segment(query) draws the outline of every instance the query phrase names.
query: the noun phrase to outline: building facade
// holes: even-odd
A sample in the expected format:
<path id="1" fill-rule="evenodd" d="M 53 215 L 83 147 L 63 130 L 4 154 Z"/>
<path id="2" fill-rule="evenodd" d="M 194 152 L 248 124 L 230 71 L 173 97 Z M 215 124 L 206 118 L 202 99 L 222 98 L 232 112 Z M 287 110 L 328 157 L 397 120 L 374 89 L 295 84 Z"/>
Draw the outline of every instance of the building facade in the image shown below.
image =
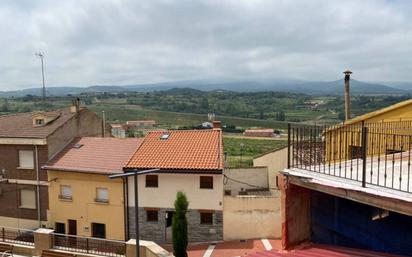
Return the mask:
<path id="1" fill-rule="evenodd" d="M 125 210 L 124 199 L 125 189 L 121 179 L 111 179 L 107 176 L 114 174 L 123 173 L 122 168 L 139 146 L 142 140 L 131 138 L 127 139 L 109 138 L 89 138 L 76 138 L 42 168 L 47 172 L 50 181 L 49 192 L 49 214 L 48 227 L 55 229 L 56 233 L 104 238 L 123 241 L 126 237 L 125 232 Z"/>
<path id="2" fill-rule="evenodd" d="M 124 169 L 126 172 L 153 169 L 159 169 L 154 173 L 138 176 L 138 201 L 139 213 L 140 239 L 152 240 L 160 243 L 171 242 L 171 228 L 176 194 L 179 190 L 185 193 L 189 202 L 189 209 L 186 214 L 188 221 L 188 236 L 190 242 L 215 241 L 223 239 L 223 174 L 222 136 L 220 128 L 209 130 L 169 131 L 150 132 L 146 137 L 140 148 L 136 152 Z M 128 209 L 128 233 L 131 238 L 135 237 L 135 220 L 134 177 L 129 177 L 127 181 L 128 197 L 126 204 Z"/>
<path id="3" fill-rule="evenodd" d="M 33 228 L 45 226 L 48 216 L 47 212 L 48 204 L 48 181 L 47 174 L 41 172 L 40 167 L 72 140 L 75 136 L 102 136 L 103 130 L 102 120 L 94 113 L 82 108 L 77 103 L 70 108 L 49 112 L 22 113 L 0 116 L 0 223 L 4 226 L 23 228 Z"/>

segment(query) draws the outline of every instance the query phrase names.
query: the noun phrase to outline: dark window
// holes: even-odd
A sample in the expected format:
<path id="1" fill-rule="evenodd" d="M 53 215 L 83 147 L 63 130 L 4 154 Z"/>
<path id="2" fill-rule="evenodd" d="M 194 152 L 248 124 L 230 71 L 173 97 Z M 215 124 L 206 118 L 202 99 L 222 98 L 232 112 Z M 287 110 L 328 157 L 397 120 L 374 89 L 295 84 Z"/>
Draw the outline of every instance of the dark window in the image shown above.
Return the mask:
<path id="1" fill-rule="evenodd" d="M 92 223 L 92 237 L 101 238 L 105 238 L 106 233 L 105 232 L 105 224 L 97 223 Z"/>
<path id="2" fill-rule="evenodd" d="M 55 225 L 55 232 L 61 234 L 65 234 L 65 224 L 63 223 L 56 222 Z"/>
<path id="3" fill-rule="evenodd" d="M 213 213 L 211 212 L 201 212 L 200 215 L 200 224 L 213 224 Z"/>
<path id="4" fill-rule="evenodd" d="M 147 221 L 150 222 L 157 222 L 158 220 L 158 211 L 156 210 L 148 210 L 146 211 Z"/>
<path id="5" fill-rule="evenodd" d="M 203 189 L 213 189 L 213 177 L 211 176 L 200 176 L 200 188 Z"/>
<path id="6" fill-rule="evenodd" d="M 158 187 L 158 175 L 146 175 L 146 187 Z"/>
<path id="7" fill-rule="evenodd" d="M 231 196 L 231 190 L 224 190 L 224 195 L 227 196 Z"/>

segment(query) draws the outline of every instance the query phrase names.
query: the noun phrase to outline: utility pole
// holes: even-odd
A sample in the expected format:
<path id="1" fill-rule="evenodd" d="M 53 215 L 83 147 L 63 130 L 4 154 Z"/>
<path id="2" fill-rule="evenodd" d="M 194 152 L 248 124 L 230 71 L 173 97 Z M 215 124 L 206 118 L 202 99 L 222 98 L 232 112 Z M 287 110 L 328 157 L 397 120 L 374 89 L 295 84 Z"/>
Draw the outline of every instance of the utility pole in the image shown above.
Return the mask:
<path id="1" fill-rule="evenodd" d="M 38 52 L 34 54 L 39 57 L 41 61 L 42 78 L 42 98 L 43 106 L 45 105 L 46 97 L 45 79 L 44 76 L 44 60 L 43 62 L 44 57 L 44 53 L 42 52 Z"/>

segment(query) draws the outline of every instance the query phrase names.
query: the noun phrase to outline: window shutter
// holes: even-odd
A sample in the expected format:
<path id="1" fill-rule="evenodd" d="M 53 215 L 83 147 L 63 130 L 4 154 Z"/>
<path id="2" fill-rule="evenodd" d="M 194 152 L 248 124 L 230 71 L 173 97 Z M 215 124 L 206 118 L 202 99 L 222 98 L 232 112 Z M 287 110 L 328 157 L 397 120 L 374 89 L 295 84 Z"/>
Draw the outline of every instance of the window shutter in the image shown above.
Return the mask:
<path id="1" fill-rule="evenodd" d="M 28 168 L 33 169 L 34 167 L 34 158 L 33 151 L 31 150 L 19 150 L 19 167 L 22 168 Z"/>
<path id="2" fill-rule="evenodd" d="M 97 200 L 106 201 L 108 201 L 109 198 L 108 193 L 108 189 L 106 188 L 97 188 Z"/>
<path id="3" fill-rule="evenodd" d="M 36 201 L 35 192 L 34 190 L 22 189 L 20 192 L 20 206 L 21 208 L 25 208 L 36 209 Z"/>

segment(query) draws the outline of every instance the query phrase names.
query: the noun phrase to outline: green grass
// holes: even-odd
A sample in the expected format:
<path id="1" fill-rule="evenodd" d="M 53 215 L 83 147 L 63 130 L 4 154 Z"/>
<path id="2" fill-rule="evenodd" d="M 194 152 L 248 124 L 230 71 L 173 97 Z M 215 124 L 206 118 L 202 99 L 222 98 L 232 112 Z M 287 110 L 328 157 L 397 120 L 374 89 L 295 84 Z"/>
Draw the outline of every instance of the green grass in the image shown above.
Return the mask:
<path id="1" fill-rule="evenodd" d="M 280 147 L 286 145 L 286 140 L 255 139 L 224 137 L 223 140 L 224 151 L 226 155 L 228 167 L 248 167 L 253 166 L 253 158 L 259 155 Z M 240 145 L 243 144 L 243 147 Z"/>
<path id="2" fill-rule="evenodd" d="M 102 111 L 105 111 L 107 120 L 110 122 L 124 122 L 128 120 L 147 119 L 151 119 L 156 120 L 157 124 L 164 128 L 175 128 L 182 126 L 198 125 L 207 120 L 207 114 L 198 114 L 182 113 L 163 111 L 151 110 L 147 109 L 131 108 L 134 106 L 122 105 L 113 105 L 99 104 L 97 105 L 89 105 L 88 108 L 94 111 L 99 115 L 101 115 Z M 287 128 L 287 123 L 283 122 L 264 120 L 250 119 L 246 118 L 222 116 L 215 117 L 224 124 L 231 124 L 246 128 L 252 127 L 273 128 Z"/>

